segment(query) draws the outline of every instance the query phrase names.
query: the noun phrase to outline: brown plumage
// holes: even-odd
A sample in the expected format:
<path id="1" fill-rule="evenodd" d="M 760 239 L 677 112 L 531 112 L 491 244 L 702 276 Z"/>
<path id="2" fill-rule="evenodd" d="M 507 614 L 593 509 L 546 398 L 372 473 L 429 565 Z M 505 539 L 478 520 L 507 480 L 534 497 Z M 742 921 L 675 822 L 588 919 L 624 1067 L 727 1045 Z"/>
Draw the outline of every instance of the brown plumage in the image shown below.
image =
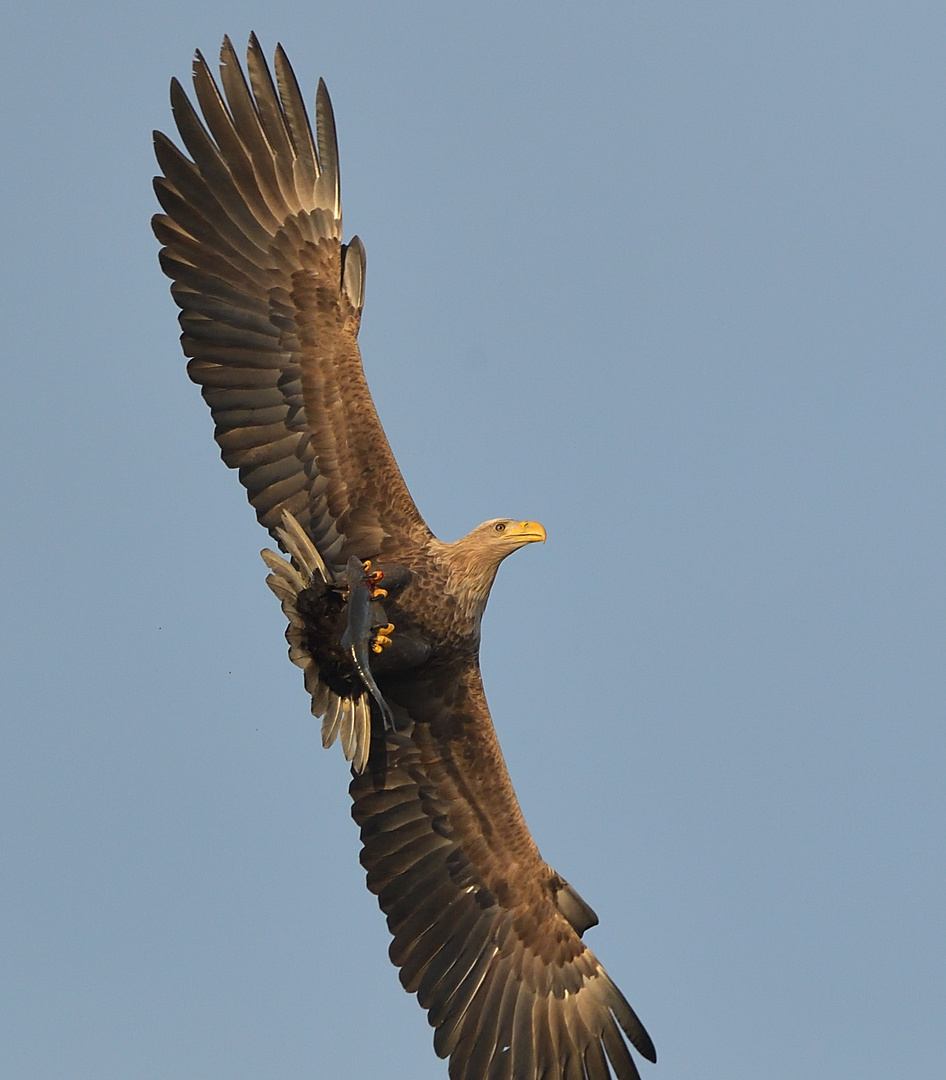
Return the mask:
<path id="1" fill-rule="evenodd" d="M 222 95 L 201 55 L 194 62 L 194 87 L 202 119 L 175 80 L 171 90 L 172 110 L 187 156 L 159 132 L 154 140 L 163 175 L 154 184 L 165 214 L 154 217 L 163 268 L 173 282 L 189 371 L 211 409 L 223 460 L 237 470 L 260 520 L 291 559 L 266 552 L 270 584 L 287 613 L 290 657 L 302 668 L 326 746 L 339 737 L 352 766 L 353 817 L 360 827 L 368 886 L 377 896 L 393 936 L 390 952 L 404 985 L 428 1012 L 437 1053 L 448 1058 L 451 1080 L 607 1080 L 639 1077 L 624 1037 L 648 1060 L 656 1060 L 653 1044 L 632 1010 L 580 937 L 597 917 L 572 888 L 543 861 L 521 815 L 486 704 L 478 662 L 481 617 L 499 564 L 511 551 L 546 536 L 538 524 L 497 518 L 452 545 L 435 539 L 414 505 L 380 425 L 362 372 L 357 336 L 364 295 L 365 252 L 357 237 L 343 245 L 334 119 L 325 85 L 318 86 L 314 140 L 295 78 L 280 46 L 275 55 L 275 83 L 256 40 L 251 37 L 245 78 L 228 39 L 221 54 Z M 376 629 L 389 620 L 396 629 L 369 663 L 381 704 L 359 673 L 348 642 L 358 638 L 355 597 L 367 559 L 376 578 L 364 577 L 362 618 Z"/>

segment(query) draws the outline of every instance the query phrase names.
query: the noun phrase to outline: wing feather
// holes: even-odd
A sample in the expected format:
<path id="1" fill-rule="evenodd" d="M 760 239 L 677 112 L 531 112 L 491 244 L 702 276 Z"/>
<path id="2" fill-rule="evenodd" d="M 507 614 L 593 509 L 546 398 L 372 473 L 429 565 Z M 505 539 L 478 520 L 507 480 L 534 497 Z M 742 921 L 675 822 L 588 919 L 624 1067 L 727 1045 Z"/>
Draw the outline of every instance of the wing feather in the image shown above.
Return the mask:
<path id="1" fill-rule="evenodd" d="M 521 993 L 517 996 L 512 1024 L 511 1047 L 511 1073 L 515 1076 L 535 1077 L 536 1065 L 533 1031 L 533 1015 L 535 1008 L 533 997 L 526 993 Z"/>
<path id="2" fill-rule="evenodd" d="M 190 155 L 203 182 L 221 204 L 233 221 L 263 253 L 267 248 L 270 234 L 251 209 L 235 178 L 237 170 L 232 160 L 228 162 L 208 132 L 179 82 L 175 78 L 171 84 L 171 101 L 172 113 L 184 146 Z M 161 141 L 163 153 L 174 144 L 157 132 L 156 142 Z"/>
<path id="3" fill-rule="evenodd" d="M 451 1057 L 449 1073 L 457 1077 L 484 1077 L 499 1039 L 500 1017 L 503 998 L 508 982 L 514 980 L 514 969 L 511 956 L 499 956 L 490 967 L 484 979 L 460 1025 L 460 1036 Z"/>
<path id="4" fill-rule="evenodd" d="M 606 1022 L 601 1033 L 601 1040 L 617 1080 L 640 1080 L 640 1075 L 616 1024 L 612 1022 Z"/>
<path id="5" fill-rule="evenodd" d="M 247 69 L 260 125 L 272 153 L 277 183 L 283 200 L 290 209 L 297 212 L 304 209 L 295 181 L 293 162 L 296 152 L 280 103 L 277 91 L 256 34 L 250 33 L 247 61 Z"/>
<path id="6" fill-rule="evenodd" d="M 393 963 L 401 968 L 400 978 L 405 988 L 410 992 L 416 992 L 429 965 L 436 955 L 452 942 L 454 949 L 458 943 L 452 939 L 455 920 L 460 919 L 472 908 L 475 902 L 467 895 L 457 897 L 454 889 L 452 901 L 442 902 L 438 911 L 433 912 L 428 908 L 424 911 L 423 919 L 428 925 L 422 933 L 416 935 L 416 924 L 412 924 L 409 931 L 395 937 L 390 954 Z M 395 949 L 399 938 L 404 938 L 401 949 Z M 437 892 L 442 896 L 444 891 L 442 886 Z"/>
<path id="7" fill-rule="evenodd" d="M 272 213 L 255 173 L 251 153 L 247 143 L 254 136 L 248 131 L 245 139 L 236 126 L 234 120 L 202 54 L 198 50 L 195 54 L 192 74 L 196 98 L 210 135 L 216 143 L 231 175 L 234 185 L 263 229 L 272 235 L 281 225 L 280 215 Z M 222 73 L 226 65 L 229 41 L 225 37 L 220 56 Z"/>
<path id="8" fill-rule="evenodd" d="M 377 837 L 372 846 L 372 856 L 378 859 L 399 852 L 409 844 L 422 838 L 428 839 L 430 832 L 430 824 L 422 812 L 419 816 L 413 815 L 402 824 L 395 828 L 390 828 Z M 408 810 L 414 809 L 408 806 Z"/>
<path id="9" fill-rule="evenodd" d="M 313 190 L 318 178 L 315 145 L 309 120 L 297 81 L 282 46 L 278 44 L 275 55 L 276 79 L 288 131 L 294 151 L 293 169 L 298 191 L 302 193 Z"/>
<path id="10" fill-rule="evenodd" d="M 154 149 L 163 174 L 155 179 L 155 189 L 164 212 L 154 218 L 154 231 L 163 245 L 160 265 L 173 282 L 189 376 L 200 385 L 216 422 L 216 437 L 226 464 L 237 469 L 260 521 L 276 538 L 284 510 L 290 510 L 327 560 L 340 567 L 350 554 L 373 558 L 393 544 L 424 544 L 432 538 L 408 492 L 380 424 L 364 378 L 356 339 L 364 293 L 365 251 L 357 238 L 342 246 L 339 172 L 335 124 L 327 89 L 319 82 L 313 133 L 294 74 L 281 48 L 275 52 L 275 80 L 254 34 L 249 41 L 245 76 L 229 38 L 223 39 L 219 85 L 199 52 L 192 67 L 196 108 L 176 79 L 171 84 L 171 108 L 184 150 L 157 132 Z M 353 751 L 368 714 L 353 704 L 338 719 L 346 746 Z"/>
<path id="11" fill-rule="evenodd" d="M 424 1009 L 432 1010 L 435 1000 L 449 1001 L 454 998 L 459 987 L 475 965 L 488 939 L 489 925 L 482 917 L 482 910 L 472 901 L 462 913 L 458 911 L 451 914 L 452 933 L 443 949 L 431 961 L 424 972 L 417 990 L 418 1001 Z"/>
<path id="12" fill-rule="evenodd" d="M 541 859 L 525 825 L 502 762 L 475 663 L 459 663 L 448 671 L 417 672 L 413 679 L 392 681 L 382 689 L 401 714 L 425 717 L 394 736 L 376 735 L 366 771 L 352 780 L 353 816 L 360 827 L 369 889 L 376 893 L 392 934 L 391 959 L 400 969 L 400 980 L 428 1012 L 437 1054 L 450 1059 L 450 1080 L 611 1080 L 638 1080 L 626 1039 L 648 1060 L 656 1059 L 652 1042 L 634 1012 L 558 906 L 556 898 L 565 884 Z"/>

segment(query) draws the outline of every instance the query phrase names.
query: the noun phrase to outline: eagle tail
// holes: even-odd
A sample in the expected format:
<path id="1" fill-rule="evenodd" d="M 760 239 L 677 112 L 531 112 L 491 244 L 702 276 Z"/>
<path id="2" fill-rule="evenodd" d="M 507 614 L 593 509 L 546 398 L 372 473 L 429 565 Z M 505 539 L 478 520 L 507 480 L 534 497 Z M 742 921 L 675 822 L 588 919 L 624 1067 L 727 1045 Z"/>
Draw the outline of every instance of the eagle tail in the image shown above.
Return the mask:
<path id="1" fill-rule="evenodd" d="M 335 585 L 335 577 L 295 518 L 287 511 L 283 511 L 282 527 L 277 529 L 278 538 L 292 558 L 289 562 L 273 551 L 265 549 L 260 554 L 271 571 L 265 581 L 279 600 L 288 621 L 286 633 L 290 660 L 303 670 L 306 689 L 310 693 L 312 714 L 323 722 L 321 732 L 323 747 L 330 748 L 340 734 L 343 754 L 357 774 L 363 772 L 367 762 L 370 745 L 371 712 L 367 689 L 350 696 L 341 696 L 331 689 L 321 677 L 319 666 L 309 651 L 306 640 L 306 623 L 296 604 L 299 594 L 315 582 Z"/>

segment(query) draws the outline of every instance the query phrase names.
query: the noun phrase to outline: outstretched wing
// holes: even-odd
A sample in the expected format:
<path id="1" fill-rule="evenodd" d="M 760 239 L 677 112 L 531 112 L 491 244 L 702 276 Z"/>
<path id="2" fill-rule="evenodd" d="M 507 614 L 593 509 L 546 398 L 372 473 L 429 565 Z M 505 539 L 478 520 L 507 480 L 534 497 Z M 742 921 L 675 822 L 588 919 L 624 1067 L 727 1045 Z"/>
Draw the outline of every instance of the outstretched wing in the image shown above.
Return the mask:
<path id="1" fill-rule="evenodd" d="M 428 1012 L 437 1054 L 450 1058 L 450 1080 L 609 1080 L 611 1073 L 620 1080 L 640 1080 L 624 1037 L 648 1060 L 656 1061 L 654 1045 L 632 1009 L 579 935 L 597 920 L 586 904 L 540 857 L 515 798 L 490 719 L 477 668 L 473 665 L 402 680 L 385 680 L 384 691 L 405 732 L 375 739 L 366 772 L 352 780 L 353 816 L 361 831 L 369 889 L 377 894 L 394 939 L 389 950 L 404 985 Z"/>
<path id="2" fill-rule="evenodd" d="M 431 535 L 410 496 L 380 424 L 363 373 L 357 339 L 364 293 L 365 256 L 358 238 L 342 245 L 337 147 L 332 106 L 321 81 L 316 102 L 317 149 L 293 71 L 281 47 L 275 52 L 275 85 L 255 35 L 247 48 L 248 85 L 228 38 L 221 49 L 222 94 L 200 53 L 196 57 L 192 76 L 203 121 L 176 80 L 171 85 L 172 112 L 189 158 L 161 133 L 155 132 L 155 151 L 164 174 L 154 184 L 165 215 L 155 215 L 152 226 L 163 245 L 160 264 L 173 282 L 189 376 L 200 385 L 216 424 L 215 435 L 225 462 L 238 471 L 260 521 L 275 537 L 284 509 L 294 514 L 328 563 L 343 567 L 350 553 L 366 558 L 380 553 L 388 540 L 424 542 Z"/>

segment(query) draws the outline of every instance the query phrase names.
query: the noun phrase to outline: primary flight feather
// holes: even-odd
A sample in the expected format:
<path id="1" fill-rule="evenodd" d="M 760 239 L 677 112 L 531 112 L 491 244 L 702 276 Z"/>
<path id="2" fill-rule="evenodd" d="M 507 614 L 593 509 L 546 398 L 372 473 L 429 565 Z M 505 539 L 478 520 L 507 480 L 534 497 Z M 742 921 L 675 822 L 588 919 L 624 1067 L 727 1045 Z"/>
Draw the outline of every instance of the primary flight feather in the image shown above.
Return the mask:
<path id="1" fill-rule="evenodd" d="M 655 1049 L 638 1018 L 581 938 L 598 919 L 576 891 L 543 861 L 521 814 L 488 711 L 478 664 L 481 619 L 498 566 L 514 549 L 546 537 L 538 523 L 496 518 L 455 543 L 441 543 L 428 529 L 408 491 L 379 421 L 363 374 L 357 337 L 364 296 L 365 252 L 357 237 L 343 244 L 335 125 L 327 89 L 319 81 L 313 133 L 294 74 L 281 47 L 275 51 L 275 80 L 253 35 L 244 74 L 228 38 L 222 46 L 219 87 L 199 52 L 193 68 L 196 110 L 176 80 L 171 85 L 172 110 L 184 150 L 156 132 L 157 194 L 165 213 L 154 217 L 162 267 L 173 283 L 189 371 L 211 409 L 222 457 L 238 473 L 258 517 L 290 559 L 265 551 L 270 585 L 287 615 L 290 658 L 302 668 L 325 746 L 339 739 L 352 766 L 352 814 L 361 830 L 363 864 L 393 936 L 390 952 L 403 984 L 428 1012 L 437 1054 L 448 1059 L 451 1080 L 633 1080 L 639 1075 L 625 1040 L 653 1062 Z"/>

